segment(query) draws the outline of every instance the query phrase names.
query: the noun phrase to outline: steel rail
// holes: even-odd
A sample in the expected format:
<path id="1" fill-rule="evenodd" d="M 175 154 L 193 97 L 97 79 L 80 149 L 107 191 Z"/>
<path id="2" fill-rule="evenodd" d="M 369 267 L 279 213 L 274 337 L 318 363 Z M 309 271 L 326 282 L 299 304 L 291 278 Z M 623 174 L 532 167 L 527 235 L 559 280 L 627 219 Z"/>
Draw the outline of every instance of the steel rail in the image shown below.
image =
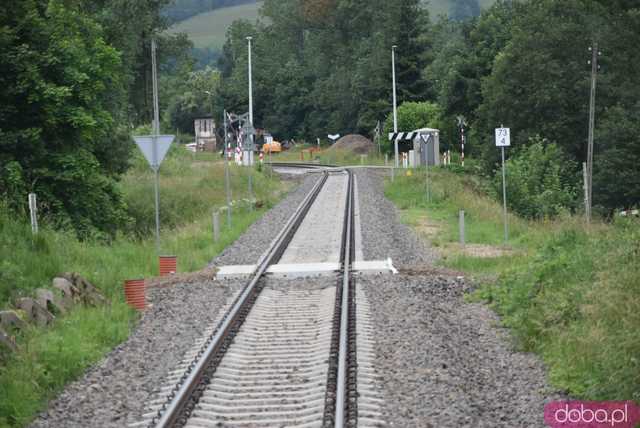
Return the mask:
<path id="1" fill-rule="evenodd" d="M 338 368 L 336 388 L 336 398 L 334 422 L 334 428 L 343 428 L 345 424 L 345 413 L 347 405 L 348 379 L 347 375 L 349 347 L 348 339 L 350 290 L 350 273 L 353 255 L 353 205 L 354 201 L 353 178 L 353 173 L 348 171 L 349 176 L 347 196 L 347 204 L 345 214 L 345 229 L 343 247 L 343 253 L 341 303 L 339 347 L 338 358 Z"/>
<path id="2" fill-rule="evenodd" d="M 345 229 L 343 249 L 342 299 L 340 307 L 340 336 L 338 356 L 338 378 L 336 384 L 336 411 L 334 419 L 334 428 L 343 428 L 345 424 L 345 409 L 347 402 L 347 357 L 349 352 L 348 335 L 349 311 L 349 286 L 352 256 L 352 242 L 353 238 L 352 234 L 353 222 L 353 173 L 348 170 L 349 178 L 349 182 L 347 194 L 347 207 L 345 211 Z"/>
<path id="3" fill-rule="evenodd" d="M 270 265 L 278 261 L 301 222 L 313 203 L 327 179 L 329 173 L 325 172 L 299 206 L 259 261 L 252 278 L 245 287 L 216 331 L 209 339 L 207 347 L 177 391 L 172 394 L 170 402 L 159 411 L 159 419 L 155 426 L 159 428 L 167 428 L 182 424 L 180 420 L 184 418 L 183 412 L 197 389 L 207 369 L 214 359 L 223 349 L 225 341 L 233 331 L 239 328 L 237 324 L 256 290 L 259 281 Z"/>

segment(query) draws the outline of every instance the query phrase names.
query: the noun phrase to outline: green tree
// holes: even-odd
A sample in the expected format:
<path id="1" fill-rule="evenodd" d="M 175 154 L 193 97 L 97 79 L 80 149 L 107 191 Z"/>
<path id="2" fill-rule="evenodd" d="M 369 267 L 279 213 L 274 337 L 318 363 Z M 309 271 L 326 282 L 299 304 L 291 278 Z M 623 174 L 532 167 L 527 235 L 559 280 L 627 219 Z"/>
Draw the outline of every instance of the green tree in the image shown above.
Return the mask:
<path id="1" fill-rule="evenodd" d="M 477 131 L 483 137 L 484 156 L 489 166 L 497 161 L 498 151 L 491 147 L 493 129 L 501 124 L 512 128 L 512 144 L 516 146 L 526 145 L 530 138 L 538 134 L 558 144 L 574 159 L 584 158 L 586 121 L 588 114 L 589 74 L 586 64 L 594 13 L 585 9 L 583 0 L 571 0 L 561 3 L 550 0 L 541 0 L 527 4 L 522 14 L 518 15 L 512 29 L 512 37 L 508 45 L 496 56 L 491 75 L 483 81 L 483 102 L 478 111 Z"/>
<path id="2" fill-rule="evenodd" d="M 121 66 L 118 52 L 104 42 L 102 29 L 71 2 L 26 0 L 17 3 L 0 5 L 0 118 L 0 194 L 17 211 L 24 211 L 28 192 L 36 192 L 40 202 L 40 212 L 60 225 L 72 227 L 82 236 L 112 234 L 125 220 L 122 198 L 116 187 L 116 176 L 126 168 L 126 156 L 132 145 L 127 133 L 119 127 L 113 115 L 124 98 L 124 88 L 118 74 Z"/>
<path id="3" fill-rule="evenodd" d="M 599 123 L 598 130 L 596 134 L 597 148 L 594 158 L 593 199 L 595 205 L 611 208 L 635 208 L 640 207 L 640 174 L 638 174 L 638 166 L 640 162 L 640 102 L 630 108 L 620 105 L 609 108 L 603 115 Z"/>
<path id="4" fill-rule="evenodd" d="M 194 133 L 194 119 L 206 116 L 215 116 L 222 108 L 217 96 L 220 82 L 220 73 L 208 67 L 204 69 L 190 72 L 183 76 L 170 77 L 171 82 L 166 85 L 174 89 L 175 93 L 172 97 L 168 110 L 168 120 L 171 129 L 177 129 L 181 132 L 192 134 Z"/>
<path id="5" fill-rule="evenodd" d="M 423 128 L 441 129 L 442 125 L 442 110 L 437 104 L 430 102 L 407 102 L 399 106 L 397 111 L 398 121 L 398 132 L 408 132 Z M 388 134 L 393 132 L 393 115 L 391 112 L 387 117 L 384 123 L 383 134 L 383 140 L 387 142 L 385 146 L 386 150 L 391 150 L 392 144 L 388 140 Z"/>

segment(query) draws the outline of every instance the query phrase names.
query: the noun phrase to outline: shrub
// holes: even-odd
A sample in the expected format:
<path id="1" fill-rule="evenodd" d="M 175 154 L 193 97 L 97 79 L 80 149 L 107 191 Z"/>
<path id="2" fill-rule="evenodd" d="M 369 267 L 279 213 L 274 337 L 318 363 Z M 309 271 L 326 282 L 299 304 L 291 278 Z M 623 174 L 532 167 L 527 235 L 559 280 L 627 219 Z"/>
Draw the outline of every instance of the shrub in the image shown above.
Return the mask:
<path id="1" fill-rule="evenodd" d="M 514 156 L 506 162 L 507 190 L 507 203 L 512 210 L 527 218 L 545 218 L 554 217 L 564 211 L 574 211 L 579 204 L 576 168 L 575 163 L 567 158 L 558 146 L 554 144 L 547 144 L 539 138 L 534 138 L 529 146 L 522 149 Z M 499 169 L 494 176 L 493 184 L 498 194 L 502 195 L 502 176 Z"/>

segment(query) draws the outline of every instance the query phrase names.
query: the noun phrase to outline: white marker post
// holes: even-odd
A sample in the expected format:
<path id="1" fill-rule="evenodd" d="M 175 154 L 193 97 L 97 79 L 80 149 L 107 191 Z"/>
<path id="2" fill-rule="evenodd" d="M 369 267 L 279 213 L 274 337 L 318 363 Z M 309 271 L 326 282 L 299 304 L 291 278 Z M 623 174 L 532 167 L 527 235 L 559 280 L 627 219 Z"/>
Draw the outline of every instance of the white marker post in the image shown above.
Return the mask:
<path id="1" fill-rule="evenodd" d="M 510 147 L 510 129 L 502 127 L 500 128 L 495 128 L 495 136 L 496 146 L 501 148 L 502 162 L 503 193 L 503 204 L 504 226 L 504 235 L 505 245 L 508 240 L 507 206 L 506 201 L 506 183 L 505 160 L 505 147 Z"/>
<path id="2" fill-rule="evenodd" d="M 30 214 L 31 225 L 33 234 L 37 234 L 39 229 L 38 230 L 37 209 L 37 199 L 35 193 L 28 193 L 28 199 Z"/>

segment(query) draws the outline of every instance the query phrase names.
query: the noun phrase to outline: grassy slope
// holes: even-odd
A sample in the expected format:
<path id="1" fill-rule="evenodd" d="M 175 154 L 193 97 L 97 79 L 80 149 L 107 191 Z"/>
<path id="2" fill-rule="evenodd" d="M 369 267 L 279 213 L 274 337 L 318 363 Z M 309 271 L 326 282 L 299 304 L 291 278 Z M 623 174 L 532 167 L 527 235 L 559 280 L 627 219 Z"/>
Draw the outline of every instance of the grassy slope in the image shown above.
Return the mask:
<path id="1" fill-rule="evenodd" d="M 428 204 L 425 195 L 425 176 L 421 172 L 410 177 L 402 176 L 386 186 L 386 194 L 402 211 L 403 220 L 420 231 L 425 229 L 425 223 L 440 228 L 433 243 L 443 249 L 443 265 L 467 272 L 476 277 L 481 286 L 472 298 L 487 301 L 500 314 L 505 325 L 509 327 L 523 349 L 540 354 L 547 365 L 552 384 L 578 398 L 597 400 L 640 400 L 640 248 L 640 220 L 620 220 L 608 225 L 598 224 L 586 229 L 581 218 L 566 218 L 553 221 L 526 221 L 510 215 L 510 248 L 514 251 L 508 256 L 481 259 L 464 255 L 454 243 L 458 240 L 457 211 L 462 208 L 466 211 L 467 243 L 501 245 L 502 237 L 501 206 L 492 198 L 487 196 L 479 179 L 438 169 L 432 172 L 433 200 Z"/>
<path id="2" fill-rule="evenodd" d="M 422 0 L 422 4 L 426 5 L 432 18 L 432 19 L 440 15 L 448 15 L 450 8 L 451 0 Z M 486 9 L 492 5 L 497 0 L 479 0 L 480 7 L 483 9 Z"/>
<path id="3" fill-rule="evenodd" d="M 262 2 L 252 4 L 248 4 L 223 8 L 200 14 L 178 23 L 170 28 L 169 32 L 185 32 L 193 42 L 196 48 L 203 48 L 207 47 L 219 50 L 224 45 L 226 31 L 233 21 L 239 19 L 246 19 L 254 22 L 258 17 L 258 11 L 261 6 Z"/>
<path id="4" fill-rule="evenodd" d="M 65 271 L 75 271 L 90 279 L 111 301 L 111 305 L 99 308 L 77 308 L 47 329 L 33 329 L 17 337 L 22 350 L 14 356 L 5 355 L 0 358 L 0 425 L 24 426 L 45 404 L 47 400 L 117 344 L 125 340 L 137 316 L 123 301 L 122 282 L 127 278 L 155 276 L 158 269 L 154 240 L 149 238 L 138 241 L 120 237 L 110 245 L 93 242 L 79 243 L 71 234 L 58 232 L 43 227 L 37 238 L 32 238 L 28 221 L 10 216 L 0 208 L 0 291 L 2 305 L 6 305 L 8 296 L 29 295 L 32 289 L 50 284 L 52 276 Z M 268 177 L 255 171 L 254 190 L 264 205 L 258 212 L 239 207 L 233 210 L 233 229 L 223 227 L 221 240 L 215 244 L 211 238 L 211 208 L 223 205 L 223 165 L 219 162 L 212 162 L 213 156 L 197 159 L 175 149 L 163 163 L 161 181 L 161 214 L 165 224 L 173 224 L 173 228 L 164 229 L 162 235 L 162 252 L 178 255 L 178 271 L 187 272 L 201 269 L 274 203 L 284 189 L 284 184 L 270 181 Z M 123 189 L 130 204 L 136 203 L 138 212 L 153 217 L 152 177 L 142 159 L 137 157 L 135 166 L 123 180 Z M 246 198 L 246 169 L 235 167 L 233 171 L 233 198 Z"/>
<path id="5" fill-rule="evenodd" d="M 234 20 L 239 19 L 247 19 L 254 22 L 258 17 L 258 12 L 261 5 L 260 1 L 254 4 L 248 4 L 223 8 L 200 14 L 178 23 L 170 28 L 169 32 L 185 32 L 193 42 L 196 48 L 203 48 L 208 47 L 216 50 L 220 50 L 224 43 L 227 29 Z M 450 0 L 430 0 L 422 2 L 427 4 L 431 17 L 434 18 L 442 14 L 448 14 L 450 6 Z M 491 6 L 496 0 L 479 0 L 481 7 L 485 9 Z"/>

